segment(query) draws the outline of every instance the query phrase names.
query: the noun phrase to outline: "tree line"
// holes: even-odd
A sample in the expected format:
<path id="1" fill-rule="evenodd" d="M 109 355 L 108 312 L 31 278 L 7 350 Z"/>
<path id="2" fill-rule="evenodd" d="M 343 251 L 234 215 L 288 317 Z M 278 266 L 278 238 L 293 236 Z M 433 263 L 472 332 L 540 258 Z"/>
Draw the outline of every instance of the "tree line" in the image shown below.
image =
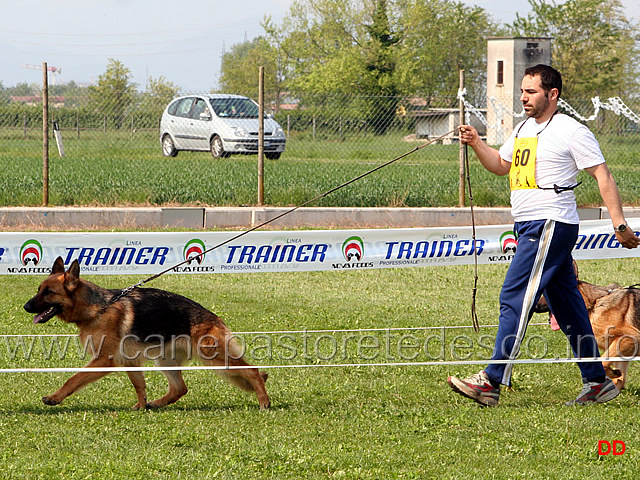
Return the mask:
<path id="1" fill-rule="evenodd" d="M 105 72 L 98 77 L 96 84 L 86 87 L 80 86 L 72 81 L 63 85 L 48 85 L 50 103 L 56 104 L 56 98 L 64 97 L 63 105 L 55 108 L 52 112 L 52 116 L 62 128 L 76 127 L 80 120 L 85 128 L 120 128 L 124 126 L 125 119 L 134 117 L 139 128 L 152 128 L 157 126 L 160 115 L 165 107 L 179 93 L 179 87 L 162 77 L 157 79 L 149 78 L 145 91 L 139 92 L 129 69 L 119 60 L 109 59 Z M 41 123 L 41 106 L 30 98 L 41 96 L 41 85 L 20 83 L 13 87 L 4 87 L 0 83 L 0 126 L 31 126 Z M 27 97 L 28 101 L 11 101 L 21 97 Z"/>
<path id="2" fill-rule="evenodd" d="M 263 21 L 264 34 L 252 40 L 234 45 L 223 56 L 219 85 L 222 91 L 256 91 L 255 65 L 265 66 L 265 86 L 275 105 L 285 92 L 301 100 L 337 94 L 366 95 L 393 97 L 397 95 L 418 96 L 426 100 L 446 96 L 455 96 L 458 89 L 459 70 L 465 69 L 467 98 L 478 103 L 484 102 L 486 86 L 486 50 L 488 37 L 511 36 L 552 37 L 552 57 L 554 66 L 562 72 L 566 85 L 564 97 L 568 99 L 615 96 L 633 97 L 640 95 L 640 38 L 638 26 L 626 19 L 620 0 L 568 0 L 560 5 L 556 1 L 530 0 L 531 12 L 525 16 L 518 15 L 512 24 L 502 24 L 493 20 L 484 9 L 451 0 L 296 0 L 280 24 L 267 17 Z M 396 106 L 391 102 L 379 115 L 390 115 Z"/>
<path id="3" fill-rule="evenodd" d="M 438 99 L 456 97 L 460 69 L 465 70 L 467 99 L 478 105 L 485 102 L 487 38 L 503 36 L 533 36 L 552 37 L 552 57 L 554 66 L 562 72 L 565 82 L 563 96 L 566 100 L 616 96 L 634 98 L 640 97 L 640 29 L 626 18 L 620 0 L 568 0 L 560 5 L 554 0 L 528 0 L 532 11 L 509 24 L 497 23 L 484 9 L 453 0 L 295 0 L 286 16 L 277 24 L 268 15 L 262 23 L 264 34 L 233 46 L 223 56 L 217 92 L 236 93 L 258 92 L 257 65 L 265 66 L 265 99 L 277 114 L 283 100 L 292 99 L 305 111 L 335 106 L 351 113 L 353 118 L 375 127 L 375 133 L 384 134 L 402 109 L 400 98 L 419 97 L 427 107 Z M 153 120 L 179 91 L 179 87 L 163 78 L 149 79 L 144 91 L 139 92 L 129 69 L 117 59 L 109 59 L 106 70 L 93 86 L 81 87 L 73 83 L 50 86 L 49 96 L 65 96 L 65 108 L 80 108 L 95 116 L 107 115 L 116 126 L 133 110 Z M 10 97 L 39 94 L 39 86 L 21 84 L 5 88 L 0 82 L 0 109 L 18 114 L 28 106 L 10 105 Z"/>

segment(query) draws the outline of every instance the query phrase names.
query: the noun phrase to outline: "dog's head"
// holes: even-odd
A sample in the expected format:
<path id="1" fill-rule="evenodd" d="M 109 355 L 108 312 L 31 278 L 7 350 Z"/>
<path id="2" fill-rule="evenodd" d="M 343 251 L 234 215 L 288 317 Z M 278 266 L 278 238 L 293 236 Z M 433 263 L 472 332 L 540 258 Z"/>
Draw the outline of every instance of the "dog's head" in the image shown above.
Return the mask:
<path id="1" fill-rule="evenodd" d="M 72 307 L 73 303 L 71 295 L 76 288 L 78 284 L 80 268 L 77 260 L 74 260 L 69 268 L 65 273 L 63 259 L 59 256 L 54 263 L 49 277 L 43 281 L 39 287 L 37 294 L 24 305 L 24 309 L 30 313 L 35 314 L 33 323 L 44 323 L 57 315 L 61 314 L 64 310 Z"/>

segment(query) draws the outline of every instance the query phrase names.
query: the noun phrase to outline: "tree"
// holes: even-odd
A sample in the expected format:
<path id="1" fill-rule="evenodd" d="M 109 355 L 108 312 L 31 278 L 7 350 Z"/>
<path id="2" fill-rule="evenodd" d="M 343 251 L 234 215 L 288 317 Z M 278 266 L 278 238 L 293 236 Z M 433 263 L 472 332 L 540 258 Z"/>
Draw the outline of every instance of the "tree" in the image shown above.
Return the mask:
<path id="1" fill-rule="evenodd" d="M 88 101 L 88 88 L 79 86 L 73 81 L 73 80 L 63 85 L 63 89 L 60 94 L 65 97 L 65 106 L 72 107 L 78 107 L 86 105 Z"/>
<path id="2" fill-rule="evenodd" d="M 161 76 L 157 79 L 149 78 L 147 88 L 142 103 L 141 108 L 162 111 L 171 100 L 176 97 L 179 91 L 179 87 L 172 82 L 166 80 L 164 76 Z"/>
<path id="3" fill-rule="evenodd" d="M 9 103 L 9 97 L 8 92 L 5 88 L 2 81 L 0 81 L 0 103 Z"/>
<path id="4" fill-rule="evenodd" d="M 91 108 L 98 112 L 111 116 L 114 120 L 117 127 L 121 127 L 126 111 L 133 102 L 136 89 L 136 85 L 131 82 L 131 72 L 120 61 L 113 59 L 109 59 L 106 71 L 98 77 L 97 86 L 89 86 L 89 101 Z"/>
<path id="5" fill-rule="evenodd" d="M 279 27 L 269 22 L 265 27 L 267 36 L 274 47 L 284 52 L 287 64 L 285 68 L 287 83 L 293 92 L 381 94 L 380 93 L 433 96 L 455 96 L 458 88 L 459 69 L 466 69 L 468 78 L 483 92 L 486 72 L 486 36 L 502 33 L 483 9 L 446 0 L 297 0 Z"/>
<path id="6" fill-rule="evenodd" d="M 354 0 L 296 0 L 292 5 L 289 14 L 279 27 L 268 20 L 264 26 L 269 40 L 274 47 L 283 52 L 286 65 L 284 71 L 289 89 L 298 94 L 312 92 L 319 95 L 330 93 L 368 93 L 362 89 L 364 83 L 367 69 L 367 60 L 363 55 L 365 45 L 370 39 L 370 30 L 377 5 L 377 0 L 358 1 Z"/>
<path id="7" fill-rule="evenodd" d="M 398 88 L 394 78 L 396 63 L 395 48 L 398 42 L 389 20 L 388 14 L 387 0 L 377 0 L 374 13 L 370 24 L 365 26 L 368 34 L 364 50 L 365 71 L 366 75 L 363 79 L 363 86 L 365 90 L 379 97 L 368 111 L 370 112 L 369 124 L 374 125 L 374 132 L 379 135 L 384 134 L 390 127 L 394 119 L 398 103 Z"/>
<path id="8" fill-rule="evenodd" d="M 402 13 L 401 21 L 406 32 L 399 67 L 400 88 L 407 94 L 419 94 L 427 99 L 446 96 L 455 97 L 459 84 L 459 71 L 464 70 L 467 81 L 468 98 L 480 100 L 486 93 L 486 37 L 502 34 L 501 30 L 482 8 L 448 0 L 402 0 L 400 4 Z"/>
<path id="9" fill-rule="evenodd" d="M 552 46 L 552 55 L 553 65 L 564 75 L 563 96 L 569 98 L 587 98 L 597 96 L 637 95 L 639 91 L 638 73 L 638 62 L 640 58 L 638 28 L 630 23 L 626 18 L 619 0 L 569 0 L 560 5 L 554 2 L 550 4 L 542 0 L 529 0 L 532 10 L 525 19 L 518 15 L 510 28 L 512 35 L 553 37 Z"/>
<path id="10" fill-rule="evenodd" d="M 10 95 L 15 96 L 24 96 L 41 95 L 41 86 L 35 83 L 29 84 L 25 82 L 18 82 L 15 86 L 8 89 Z"/>
<path id="11" fill-rule="evenodd" d="M 252 97 L 258 97 L 259 73 L 259 66 L 264 66 L 264 78 L 265 102 L 274 105 L 278 111 L 283 86 L 282 73 L 280 67 L 280 53 L 268 43 L 264 37 L 260 36 L 249 42 L 245 42 L 233 46 L 230 52 L 223 54 L 219 84 L 221 92 L 242 94 Z"/>

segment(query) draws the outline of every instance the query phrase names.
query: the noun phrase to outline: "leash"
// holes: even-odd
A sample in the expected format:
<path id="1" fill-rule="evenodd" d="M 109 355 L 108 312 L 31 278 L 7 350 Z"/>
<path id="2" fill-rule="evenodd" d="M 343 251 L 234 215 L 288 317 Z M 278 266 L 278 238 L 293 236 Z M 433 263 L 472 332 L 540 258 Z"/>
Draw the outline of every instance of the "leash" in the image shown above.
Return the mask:
<path id="1" fill-rule="evenodd" d="M 187 263 L 229 243 L 265 226 L 303 207 L 359 180 L 393 163 L 414 153 L 423 148 L 440 140 L 457 131 L 457 128 L 418 146 L 411 150 L 358 176 L 331 189 L 270 219 L 210 248 L 195 256 L 185 260 L 122 290 L 108 301 L 102 308 L 103 311 L 130 293 L 136 288 L 141 286 Z M 474 248 L 475 246 L 475 232 L 474 234 Z"/>
<path id="2" fill-rule="evenodd" d="M 476 229 L 474 213 L 473 198 L 471 187 L 470 171 L 469 164 L 468 145 L 465 143 L 463 152 L 464 160 L 464 164 L 466 172 L 466 177 L 469 195 L 471 217 L 472 229 L 472 236 L 474 259 L 474 285 L 472 291 L 472 299 L 471 312 L 473 329 L 477 334 L 479 331 L 479 323 L 477 315 L 476 302 L 478 278 L 478 258 L 476 244 Z"/>

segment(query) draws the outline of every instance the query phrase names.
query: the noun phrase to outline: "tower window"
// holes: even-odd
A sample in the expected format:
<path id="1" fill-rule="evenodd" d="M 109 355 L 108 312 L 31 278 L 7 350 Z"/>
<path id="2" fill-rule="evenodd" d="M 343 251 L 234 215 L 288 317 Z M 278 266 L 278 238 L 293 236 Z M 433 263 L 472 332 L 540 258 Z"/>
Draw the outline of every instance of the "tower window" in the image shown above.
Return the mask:
<path id="1" fill-rule="evenodd" d="M 499 85 L 503 85 L 504 83 L 504 61 L 498 59 L 497 64 L 497 84 Z"/>

